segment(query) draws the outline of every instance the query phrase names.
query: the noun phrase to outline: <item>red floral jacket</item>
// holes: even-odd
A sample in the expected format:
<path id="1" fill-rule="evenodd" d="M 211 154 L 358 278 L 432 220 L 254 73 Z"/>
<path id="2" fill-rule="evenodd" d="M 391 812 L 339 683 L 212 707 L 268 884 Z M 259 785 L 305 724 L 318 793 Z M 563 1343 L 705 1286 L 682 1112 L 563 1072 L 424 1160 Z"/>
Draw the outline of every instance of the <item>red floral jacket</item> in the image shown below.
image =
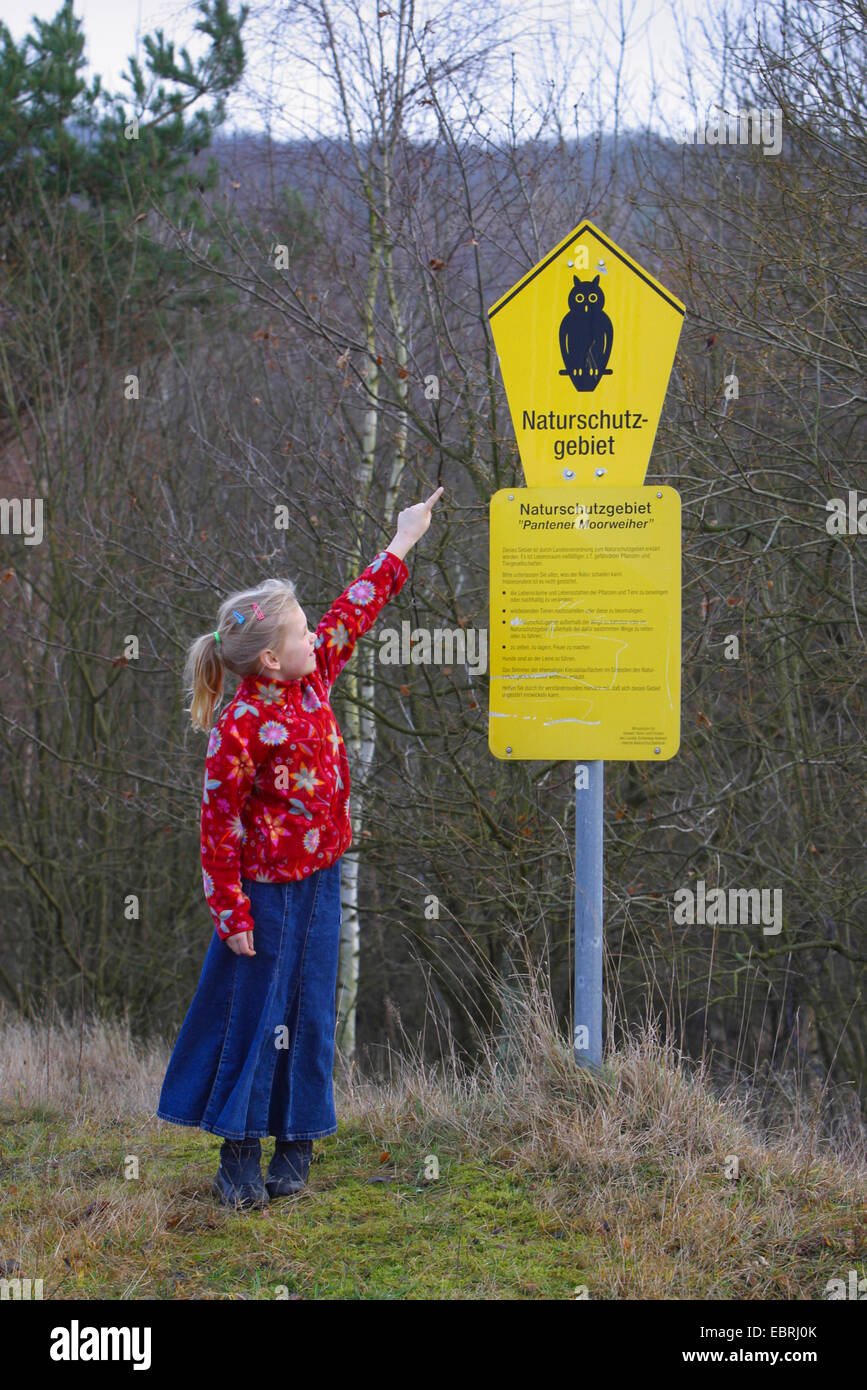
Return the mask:
<path id="1" fill-rule="evenodd" d="M 348 761 L 342 737 L 329 701 L 329 689 L 352 653 L 358 637 L 369 629 L 385 604 L 400 591 L 409 573 L 404 561 L 384 550 L 331 606 L 316 628 L 316 671 L 295 681 L 270 681 L 260 677 L 245 677 L 210 733 L 204 779 L 201 818 L 201 847 L 204 893 L 221 939 L 253 928 L 249 897 L 242 891 L 241 878 L 263 882 L 291 882 L 334 863 L 351 844 Z"/>

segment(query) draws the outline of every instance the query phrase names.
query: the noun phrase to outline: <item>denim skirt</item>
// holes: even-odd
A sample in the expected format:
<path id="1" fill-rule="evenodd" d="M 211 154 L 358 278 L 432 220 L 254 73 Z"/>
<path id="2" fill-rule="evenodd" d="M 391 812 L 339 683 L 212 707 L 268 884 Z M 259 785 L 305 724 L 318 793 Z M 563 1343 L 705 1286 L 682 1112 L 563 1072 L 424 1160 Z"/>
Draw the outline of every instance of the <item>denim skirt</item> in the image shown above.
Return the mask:
<path id="1" fill-rule="evenodd" d="M 214 931 L 195 993 L 170 1058 L 157 1109 L 158 1117 L 176 1124 L 196 1126 L 229 1139 L 275 1137 L 281 1140 L 317 1139 L 337 1132 L 332 1082 L 336 1018 L 336 986 L 341 918 L 340 881 L 341 860 L 298 881 L 279 884 L 240 880 L 250 900 L 255 957 L 237 956 Z"/>

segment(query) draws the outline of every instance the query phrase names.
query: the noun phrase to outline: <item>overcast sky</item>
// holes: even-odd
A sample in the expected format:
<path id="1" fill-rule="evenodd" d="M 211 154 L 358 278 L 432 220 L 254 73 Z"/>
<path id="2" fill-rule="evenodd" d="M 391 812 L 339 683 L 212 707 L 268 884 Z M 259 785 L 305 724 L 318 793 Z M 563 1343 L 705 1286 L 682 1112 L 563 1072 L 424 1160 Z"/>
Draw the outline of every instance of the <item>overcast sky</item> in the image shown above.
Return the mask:
<path id="1" fill-rule="evenodd" d="M 671 129 L 719 97 L 713 70 L 698 75 L 696 100 L 687 104 L 680 35 L 686 31 L 689 49 L 702 66 L 706 46 L 701 29 L 709 7 L 705 0 L 519 0 L 506 0 L 512 11 L 538 38 L 526 36 L 511 44 L 523 94 L 539 93 L 553 74 L 579 105 L 579 133 L 586 134 L 599 123 L 581 107 L 582 92 L 598 71 L 609 95 L 614 89 L 614 64 L 622 12 L 628 19 L 628 36 L 621 74 L 622 105 L 627 125 L 645 123 L 650 111 L 650 90 L 655 84 L 662 121 Z M 304 49 L 287 41 L 297 61 L 286 54 L 280 59 L 256 38 L 264 23 L 272 33 L 275 19 L 286 10 L 281 0 L 252 0 L 252 16 L 243 32 L 249 56 L 243 89 L 229 99 L 227 127 L 263 128 L 265 105 L 271 105 L 273 134 L 278 138 L 333 131 L 327 86 L 304 61 Z M 130 54 L 144 58 L 141 36 L 160 27 L 180 47 L 186 45 L 193 59 L 206 48 L 201 36 L 194 35 L 195 5 L 184 0 L 74 0 L 74 12 L 83 20 L 90 77 L 98 71 L 107 90 L 126 95 L 121 73 Z M 62 0 L 2 0 L 2 17 L 18 44 L 32 28 L 31 17 L 54 18 Z M 499 116 L 506 117 L 507 82 L 485 99 L 492 114 L 499 98 L 503 104 Z M 450 12 L 443 0 L 433 5 L 416 4 L 417 13 Z M 388 9 L 388 0 L 358 0 L 363 10 Z M 485 0 L 481 0 L 478 13 L 485 14 Z M 331 10 L 338 12 L 338 0 L 332 0 Z"/>

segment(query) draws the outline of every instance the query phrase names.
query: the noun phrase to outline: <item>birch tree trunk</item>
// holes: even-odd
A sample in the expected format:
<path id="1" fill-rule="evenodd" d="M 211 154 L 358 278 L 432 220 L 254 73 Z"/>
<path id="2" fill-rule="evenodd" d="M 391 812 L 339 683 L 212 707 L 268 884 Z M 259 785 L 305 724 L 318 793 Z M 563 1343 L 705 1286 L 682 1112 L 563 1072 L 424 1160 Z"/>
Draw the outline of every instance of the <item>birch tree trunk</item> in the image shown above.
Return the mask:
<path id="1" fill-rule="evenodd" d="M 359 372 L 364 399 L 359 458 L 350 480 L 360 522 L 346 558 L 351 578 L 371 559 L 365 517 L 378 516 L 385 531 L 379 546 L 389 541 L 406 460 L 409 416 L 408 319 L 395 251 L 405 240 L 408 203 L 415 199 L 403 186 L 408 172 L 396 157 L 412 149 L 406 124 L 418 123 L 420 105 L 436 109 L 438 131 L 444 116 L 435 90 L 439 82 L 445 92 L 472 90 L 494 44 L 504 42 L 497 7 L 491 6 L 482 19 L 470 5 L 450 14 L 448 31 L 430 21 L 420 26 L 413 0 L 397 0 L 395 7 L 373 7 L 372 13 L 340 0 L 302 0 L 286 9 L 280 44 L 293 28 L 298 40 L 285 51 L 309 64 L 331 89 L 335 114 L 351 150 L 352 199 L 359 195 L 366 212 L 367 274 L 361 311 L 363 350 L 355 339 L 349 345 L 364 357 Z M 347 703 L 342 722 L 351 775 L 350 808 L 353 843 L 344 856 L 342 880 L 342 922 L 338 964 L 336 1045 L 347 1062 L 355 1055 L 361 936 L 360 859 L 366 828 L 368 787 L 377 749 L 375 645 L 362 640 L 340 682 Z M 379 438 L 379 420 L 387 398 L 388 442 Z M 347 436 L 357 430 L 357 411 L 347 410 Z M 308 328 L 319 330 L 311 317 Z"/>
<path id="2" fill-rule="evenodd" d="M 353 773 L 350 804 L 353 844 L 344 856 L 342 880 L 342 920 L 338 970 L 337 1044 L 346 1060 L 354 1058 L 356 1043 L 356 1019 L 360 966 L 359 853 L 364 830 L 364 813 L 367 784 L 376 751 L 375 690 L 375 649 L 369 644 L 359 646 L 345 684 L 351 702 L 345 742 Z M 369 403 L 364 419 L 362 451 L 357 481 L 362 509 L 366 505 L 374 475 L 374 459 L 378 433 L 378 372 L 375 321 L 376 298 L 382 261 L 397 368 L 399 398 L 405 401 L 407 388 L 405 331 L 395 283 L 389 221 L 392 153 L 399 131 L 399 107 L 396 121 L 389 124 L 378 190 L 369 170 L 364 183 L 369 202 L 370 239 L 367 284 L 364 309 Z M 405 412 L 400 411 L 386 494 L 384 524 L 387 530 L 392 525 L 399 486 L 406 459 L 407 420 Z M 352 552 L 353 572 L 359 572 L 365 563 L 361 530 Z M 382 207 L 374 205 L 378 193 Z"/>
<path id="3" fill-rule="evenodd" d="M 344 856 L 342 876 L 342 917 L 337 986 L 337 1045 L 348 1061 L 355 1053 L 356 1015 L 360 957 L 359 877 L 359 846 L 363 829 L 363 810 L 366 775 L 375 751 L 375 722 L 369 711 L 362 708 L 359 698 L 372 707 L 372 688 L 371 651 L 363 645 L 356 649 L 354 660 L 344 676 L 344 685 L 349 701 L 348 717 L 344 722 L 347 753 L 352 770 L 350 805 L 353 844 Z M 357 492 L 362 509 L 366 508 L 373 476 L 378 427 L 378 372 L 375 332 L 375 309 L 380 267 L 380 250 L 375 214 L 371 206 L 369 219 L 371 235 L 368 256 L 368 272 L 364 306 L 367 365 L 365 374 L 369 401 L 363 423 L 361 456 L 356 480 Z M 353 575 L 363 568 L 363 536 L 360 528 L 350 554 Z"/>

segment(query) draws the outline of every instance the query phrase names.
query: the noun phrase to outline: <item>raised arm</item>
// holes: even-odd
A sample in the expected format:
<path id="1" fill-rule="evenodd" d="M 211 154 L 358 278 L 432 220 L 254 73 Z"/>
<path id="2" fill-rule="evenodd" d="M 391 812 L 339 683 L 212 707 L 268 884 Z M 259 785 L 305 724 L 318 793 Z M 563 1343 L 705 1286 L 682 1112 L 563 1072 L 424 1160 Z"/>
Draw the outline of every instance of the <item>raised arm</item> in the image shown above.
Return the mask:
<path id="1" fill-rule="evenodd" d="M 386 603 L 399 592 L 408 576 L 408 570 L 403 559 L 388 551 L 382 551 L 332 605 L 317 625 L 315 650 L 317 669 L 324 682 L 330 686 L 352 655 L 358 637 L 369 629 Z"/>
<path id="2" fill-rule="evenodd" d="M 396 533 L 386 550 L 380 552 L 361 574 L 330 607 L 317 626 L 316 647 L 317 669 L 327 685 L 331 685 L 350 657 L 359 636 L 369 629 L 386 603 L 400 591 L 409 573 L 403 558 L 430 525 L 432 507 L 444 490 L 441 486 L 426 501 L 400 511 Z"/>

